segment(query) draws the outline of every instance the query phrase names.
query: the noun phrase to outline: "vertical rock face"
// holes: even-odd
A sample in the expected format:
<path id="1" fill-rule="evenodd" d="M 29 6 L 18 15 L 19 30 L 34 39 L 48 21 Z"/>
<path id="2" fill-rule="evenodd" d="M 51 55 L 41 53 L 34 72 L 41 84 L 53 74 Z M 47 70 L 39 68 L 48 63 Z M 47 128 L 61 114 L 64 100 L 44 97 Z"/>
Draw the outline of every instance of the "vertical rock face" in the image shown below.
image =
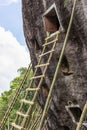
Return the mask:
<path id="1" fill-rule="evenodd" d="M 87 99 L 87 0 L 78 0 L 76 8 L 75 13 L 74 19 L 70 35 L 64 55 L 61 66 L 52 96 L 53 96 L 52 104 L 51 105 L 48 116 L 49 116 L 47 127 L 48 130 L 75 130 L 76 126 L 76 121 L 77 123 L 81 114 L 81 111 L 85 102 Z M 62 48 L 68 25 L 74 0 L 22 0 L 23 9 L 22 7 L 23 14 L 24 32 L 27 45 L 29 49 L 32 63 L 33 67 L 37 64 L 39 57 L 37 56 L 41 53 L 42 49 L 42 44 L 44 43 L 44 39 L 46 36 L 46 25 L 44 26 L 45 21 L 44 20 L 48 19 L 48 21 L 52 21 L 52 15 L 53 17 L 56 11 L 58 29 L 60 28 L 61 32 L 59 37 L 59 41 L 56 46 L 54 54 L 52 58 L 50 66 L 48 69 L 46 74 L 47 78 L 43 83 L 41 89 L 41 91 L 39 95 L 39 101 L 42 107 L 44 106 L 45 101 L 47 97 L 47 92 L 49 91 L 52 80 L 55 70 L 59 57 Z M 56 30 L 54 30 L 53 25 L 52 26 L 49 24 L 55 24 L 54 22 L 48 23 L 50 22 L 46 23 L 52 27 L 49 28 L 51 33 Z M 52 5 L 54 5 L 55 9 L 55 11 L 51 10 Z M 37 72 L 42 74 L 43 69 L 41 69 Z M 87 129 L 87 127 L 83 125 L 82 129 Z M 44 89 L 46 90 L 45 95 L 44 93 Z M 38 83 L 37 79 L 36 81 L 36 85 Z M 46 56 L 44 60 L 46 61 Z M 59 21 L 59 26 L 58 24 Z"/>

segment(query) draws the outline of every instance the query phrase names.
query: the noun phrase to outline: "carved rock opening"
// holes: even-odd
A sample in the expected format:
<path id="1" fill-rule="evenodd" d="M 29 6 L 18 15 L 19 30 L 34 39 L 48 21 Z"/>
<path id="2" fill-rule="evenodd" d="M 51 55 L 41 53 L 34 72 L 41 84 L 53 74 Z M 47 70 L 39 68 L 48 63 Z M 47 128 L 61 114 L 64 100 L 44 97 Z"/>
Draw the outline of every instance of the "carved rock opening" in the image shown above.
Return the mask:
<path id="1" fill-rule="evenodd" d="M 58 30 L 59 30 L 60 25 L 57 15 L 56 11 L 55 6 L 53 6 L 49 8 L 44 15 L 44 19 L 45 29 L 46 32 L 53 33 L 57 31 Z"/>
<path id="2" fill-rule="evenodd" d="M 79 121 L 82 111 L 79 106 L 80 105 L 76 105 L 72 104 L 71 106 L 66 106 L 66 109 L 71 117 L 73 122 L 77 124 Z"/>
<path id="3" fill-rule="evenodd" d="M 39 44 L 37 40 L 35 40 L 35 50 L 37 51 L 41 49 L 41 46 L 40 48 Z"/>
<path id="4" fill-rule="evenodd" d="M 78 124 L 79 121 L 82 113 L 82 110 L 81 110 L 79 105 L 76 105 L 72 104 L 70 105 L 65 107 L 67 111 L 71 117 L 73 122 L 76 124 Z M 83 126 L 87 128 L 87 116 L 83 122 Z"/>
<path id="5" fill-rule="evenodd" d="M 70 110 L 74 117 L 77 123 L 78 122 L 79 122 L 80 117 L 82 112 L 80 108 L 78 107 L 71 107 Z"/>
<path id="6" fill-rule="evenodd" d="M 31 38 L 30 41 L 33 45 L 36 51 L 40 50 L 41 48 L 35 36 Z"/>
<path id="7" fill-rule="evenodd" d="M 65 75 L 63 76 L 68 76 L 74 73 L 70 70 L 69 63 L 66 56 L 64 55 L 62 59 L 61 67 L 62 73 Z"/>
<path id="8" fill-rule="evenodd" d="M 70 128 L 69 127 L 64 125 L 64 127 L 63 125 L 61 130 L 70 130 Z"/>

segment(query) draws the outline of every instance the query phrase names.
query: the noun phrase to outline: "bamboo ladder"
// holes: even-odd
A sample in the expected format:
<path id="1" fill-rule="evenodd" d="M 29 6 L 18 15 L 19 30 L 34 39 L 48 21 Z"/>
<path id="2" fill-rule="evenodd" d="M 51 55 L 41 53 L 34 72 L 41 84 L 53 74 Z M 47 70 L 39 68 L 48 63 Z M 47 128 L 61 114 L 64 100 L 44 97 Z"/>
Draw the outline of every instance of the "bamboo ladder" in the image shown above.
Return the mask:
<path id="1" fill-rule="evenodd" d="M 57 75 L 58 75 L 61 63 L 64 53 L 67 43 L 71 28 L 74 16 L 76 4 L 77 0 L 74 0 L 74 2 L 72 10 L 72 14 L 71 15 L 69 24 L 66 35 L 63 46 L 61 52 L 57 66 L 55 72 L 52 83 L 50 89 L 47 99 L 44 109 L 40 123 L 39 128 L 38 126 L 38 130 L 42 130 L 45 119 L 49 109 L 52 98 L 52 93 L 55 86 L 56 78 L 57 80 Z"/>
<path id="2" fill-rule="evenodd" d="M 21 83 L 20 86 L 19 86 L 17 91 L 16 92 L 14 97 L 7 110 L 0 124 L 0 130 L 3 130 L 3 128 L 5 125 L 8 119 L 8 117 L 9 117 L 12 110 L 19 96 L 24 84 L 26 81 L 30 72 L 31 72 L 31 67 L 32 69 L 31 64 L 32 63 L 30 63 L 27 70 Z"/>
<path id="3" fill-rule="evenodd" d="M 17 129 L 19 130 L 23 130 L 27 129 L 27 127 L 30 121 L 32 114 L 32 110 L 34 107 L 34 105 L 36 101 L 37 96 L 43 81 L 46 75 L 46 70 L 47 72 L 48 67 L 50 64 L 50 63 L 55 47 L 58 40 L 59 31 L 56 31 L 58 32 L 52 34 L 48 37 L 45 39 L 45 43 L 43 45 L 43 49 L 41 55 L 39 55 L 39 59 L 38 63 L 35 67 L 35 70 L 34 75 L 31 79 L 31 81 L 29 85 L 28 89 L 26 89 L 26 93 L 24 98 L 21 102 L 21 105 L 18 112 L 17 111 L 17 115 L 14 123 L 12 123 L 12 127 L 11 130 Z M 37 87 L 31 88 L 32 85 L 35 79 L 39 79 L 39 83 L 38 83 Z M 37 72 L 40 67 L 41 67 L 45 68 L 43 70 L 43 74 L 41 75 L 37 75 Z M 29 93 L 33 92 L 32 91 L 34 92 L 33 99 L 30 101 L 28 98 Z M 46 56 L 46 55 L 48 55 L 47 62 L 48 63 L 42 63 L 44 59 L 42 58 Z M 25 107 L 25 105 L 29 105 L 25 113 L 23 113 L 23 111 Z M 49 45 L 52 45 L 51 49 L 48 51 L 46 51 L 46 50 Z M 21 117 L 21 121 L 19 121 L 20 119 Z M 50 39 L 53 38 L 53 40 Z M 50 40 L 52 41 L 49 41 Z"/>

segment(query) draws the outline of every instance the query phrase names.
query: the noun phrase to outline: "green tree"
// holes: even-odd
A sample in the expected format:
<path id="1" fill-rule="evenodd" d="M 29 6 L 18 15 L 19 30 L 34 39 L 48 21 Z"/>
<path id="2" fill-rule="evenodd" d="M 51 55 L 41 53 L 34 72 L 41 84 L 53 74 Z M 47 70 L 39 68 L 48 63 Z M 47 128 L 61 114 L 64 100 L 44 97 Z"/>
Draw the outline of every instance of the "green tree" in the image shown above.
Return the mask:
<path id="1" fill-rule="evenodd" d="M 4 94 L 3 92 L 0 98 L 0 122 L 2 120 L 3 116 L 4 116 L 7 109 L 12 99 L 15 94 L 15 93 L 20 85 L 24 77 L 25 73 L 27 69 L 28 68 L 21 67 L 23 68 L 18 69 L 19 75 L 19 76 L 13 79 L 10 84 L 10 90 L 9 91 L 5 91 Z M 30 81 L 29 79 L 32 77 L 33 73 L 33 71 L 31 70 L 28 76 L 27 80 L 24 84 L 23 88 L 17 101 L 11 113 L 10 118 L 10 122 L 11 122 L 15 119 L 16 113 L 16 112 L 18 109 L 20 105 L 20 99 L 22 99 L 24 97 L 25 93 L 25 91 Z M 33 95 L 30 95 L 30 99 L 32 96 Z"/>

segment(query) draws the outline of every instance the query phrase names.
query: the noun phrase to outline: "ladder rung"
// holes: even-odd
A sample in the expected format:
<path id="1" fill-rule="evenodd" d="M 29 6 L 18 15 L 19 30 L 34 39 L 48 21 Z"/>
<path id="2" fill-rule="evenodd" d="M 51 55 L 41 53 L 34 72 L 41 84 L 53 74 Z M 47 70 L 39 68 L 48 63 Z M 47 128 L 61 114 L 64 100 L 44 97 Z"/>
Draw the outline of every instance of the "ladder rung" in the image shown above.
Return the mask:
<path id="1" fill-rule="evenodd" d="M 36 65 L 35 68 L 47 66 L 50 64 L 48 63 L 44 64 Z"/>
<path id="2" fill-rule="evenodd" d="M 16 123 L 12 123 L 12 126 L 17 129 L 20 130 L 24 130 L 24 128 L 20 126 L 15 124 Z"/>
<path id="3" fill-rule="evenodd" d="M 57 41 L 58 41 L 58 39 L 54 39 L 56 40 L 53 40 L 42 45 L 44 46 L 48 45 Z"/>
<path id="4" fill-rule="evenodd" d="M 47 52 L 40 55 L 38 56 L 41 57 L 45 55 L 53 52 L 54 50 L 53 48 L 52 50 Z"/>
<path id="5" fill-rule="evenodd" d="M 40 88 L 27 88 L 26 91 L 36 91 L 40 90 Z"/>
<path id="6" fill-rule="evenodd" d="M 45 75 L 40 75 L 38 76 L 33 77 L 30 79 L 34 79 L 41 78 L 45 77 Z"/>
<path id="7" fill-rule="evenodd" d="M 24 103 L 33 105 L 34 103 L 34 102 L 23 99 L 21 101 Z"/>
<path id="8" fill-rule="evenodd" d="M 44 40 L 47 40 L 56 35 L 60 33 L 58 30 L 57 32 L 53 33 Z"/>
<path id="9" fill-rule="evenodd" d="M 29 115 L 23 114 L 23 113 L 18 111 L 17 114 L 26 118 L 30 116 Z"/>

